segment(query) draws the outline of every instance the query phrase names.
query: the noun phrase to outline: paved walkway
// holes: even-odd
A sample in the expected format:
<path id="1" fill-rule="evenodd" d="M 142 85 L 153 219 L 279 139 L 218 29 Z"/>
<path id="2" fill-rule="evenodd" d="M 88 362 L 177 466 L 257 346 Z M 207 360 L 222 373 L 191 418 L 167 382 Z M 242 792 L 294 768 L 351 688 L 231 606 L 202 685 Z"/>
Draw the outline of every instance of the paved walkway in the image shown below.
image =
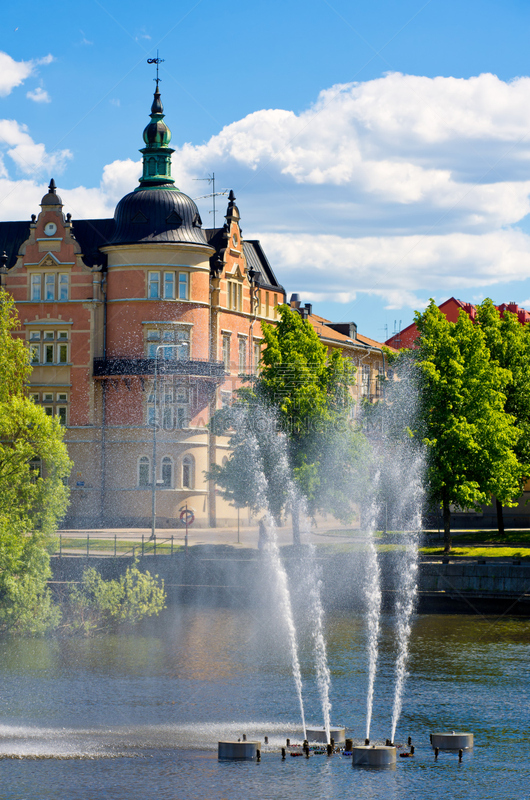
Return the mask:
<path id="1" fill-rule="evenodd" d="M 258 524 L 249 526 L 240 525 L 239 534 L 236 527 L 200 528 L 188 527 L 188 546 L 201 545 L 221 545 L 257 549 L 258 543 Z M 91 540 L 100 539 L 113 540 L 115 535 L 119 541 L 141 542 L 143 535 L 146 542 L 151 534 L 151 528 L 107 528 L 103 529 L 64 529 L 57 532 L 65 538 L 83 539 L 89 536 Z M 312 527 L 309 534 L 302 533 L 302 539 L 304 543 L 320 544 L 325 543 L 332 544 L 343 543 L 351 539 L 352 526 L 333 521 L 319 523 L 318 527 Z M 157 542 L 169 539 L 173 536 L 175 541 L 184 541 L 185 529 L 180 527 L 177 528 L 157 528 Z M 280 546 L 289 545 L 293 542 L 292 526 L 278 528 L 278 540 Z"/>

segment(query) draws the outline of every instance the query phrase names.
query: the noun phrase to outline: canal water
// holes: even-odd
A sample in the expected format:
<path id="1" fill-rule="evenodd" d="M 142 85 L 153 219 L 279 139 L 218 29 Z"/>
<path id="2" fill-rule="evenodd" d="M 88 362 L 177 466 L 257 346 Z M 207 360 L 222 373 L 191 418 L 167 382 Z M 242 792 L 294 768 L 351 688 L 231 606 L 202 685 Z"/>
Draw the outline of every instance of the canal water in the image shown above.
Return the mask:
<path id="1" fill-rule="evenodd" d="M 530 620 L 505 617 L 419 615 L 414 625 L 403 711 L 395 742 L 405 744 L 410 735 L 415 746 L 415 758 L 398 759 L 395 769 L 352 768 L 351 759 L 339 755 L 281 759 L 279 749 L 288 737 L 301 741 L 298 707 L 283 629 L 275 617 L 252 608 L 213 608 L 192 606 L 168 608 L 161 619 L 124 634 L 72 639 L 4 640 L 0 643 L 0 800 L 152 800 L 218 800 L 352 797 L 373 800 L 451 798 L 455 800 L 523 800 L 530 797 L 529 695 L 530 691 Z M 332 680 L 332 724 L 345 726 L 354 739 L 361 740 L 364 731 L 367 676 L 365 628 L 360 615 L 328 614 L 327 632 Z M 384 616 L 372 727 L 373 740 L 382 741 L 390 735 L 395 656 L 394 619 Z M 217 740 L 243 736 L 269 740 L 260 763 L 220 763 L 217 759 Z M 310 626 L 300 625 L 300 650 L 308 724 L 322 725 L 313 668 Z M 437 762 L 429 746 L 430 731 L 467 729 L 475 734 L 475 746 L 459 763 L 456 753 L 441 753 Z"/>

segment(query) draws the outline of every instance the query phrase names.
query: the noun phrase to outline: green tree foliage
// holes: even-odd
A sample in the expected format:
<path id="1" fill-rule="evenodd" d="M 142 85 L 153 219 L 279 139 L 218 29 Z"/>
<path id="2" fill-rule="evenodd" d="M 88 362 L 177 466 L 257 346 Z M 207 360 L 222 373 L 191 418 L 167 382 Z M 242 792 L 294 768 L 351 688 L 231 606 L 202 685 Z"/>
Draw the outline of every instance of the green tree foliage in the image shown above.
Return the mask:
<path id="1" fill-rule="evenodd" d="M 126 623 L 135 623 L 149 617 L 158 615 L 165 607 L 166 596 L 163 579 L 151 575 L 148 571 L 144 573 L 139 570 L 136 562 L 118 579 L 104 580 L 95 568 L 84 570 L 82 582 L 78 585 L 72 585 L 63 601 L 63 621 L 61 627 L 62 632 L 88 634 Z"/>
<path id="2" fill-rule="evenodd" d="M 57 622 L 57 614 L 52 605 L 46 582 L 50 574 L 47 548 L 55 532 L 58 520 L 64 515 L 68 502 L 68 490 L 64 483 L 72 467 L 63 439 L 64 432 L 58 420 L 49 417 L 26 396 L 27 381 L 31 371 L 28 350 L 22 341 L 11 335 L 18 326 L 13 300 L 4 290 L 0 290 L 0 630 L 20 630 L 38 632 Z"/>
<path id="3" fill-rule="evenodd" d="M 514 446 L 514 450 L 521 467 L 520 481 L 517 496 L 521 494 L 525 481 L 530 475 L 530 325 L 521 326 L 516 315 L 505 310 L 502 319 L 498 310 L 490 299 L 485 299 L 478 308 L 476 320 L 482 329 L 491 358 L 501 367 L 509 371 L 510 378 L 505 388 L 505 411 L 514 417 L 519 436 Z M 501 498 L 496 498 L 499 533 L 504 534 L 504 529 Z"/>
<path id="4" fill-rule="evenodd" d="M 258 486 L 248 478 L 256 455 L 260 457 L 269 485 L 269 503 L 271 512 L 278 519 L 289 500 L 289 493 L 281 463 L 282 455 L 273 431 L 285 434 L 287 445 L 287 458 L 299 489 L 306 500 L 309 513 L 319 511 L 330 512 L 340 519 L 351 519 L 366 441 L 350 420 L 351 397 L 350 388 L 355 379 L 355 367 L 337 351 L 329 354 L 311 325 L 286 304 L 279 307 L 280 320 L 277 326 L 261 324 L 266 347 L 262 353 L 261 372 L 251 388 L 239 391 L 239 406 L 219 412 L 214 422 L 214 431 L 231 430 L 230 446 L 232 453 L 226 466 L 212 465 L 209 475 L 221 488 L 223 496 L 236 504 L 258 510 L 263 502 Z M 294 540 L 299 542 L 298 507 L 292 507 Z"/>
<path id="5" fill-rule="evenodd" d="M 517 493 L 521 478 L 521 467 L 513 450 L 519 438 L 519 432 L 514 425 L 514 417 L 505 412 L 506 390 L 511 374 L 491 359 L 484 332 L 462 312 L 456 324 L 449 322 L 432 301 L 423 314 L 416 314 L 416 322 L 420 335 L 417 349 L 399 355 L 398 361 L 412 362 L 418 374 L 419 400 L 415 434 L 421 437 L 427 446 L 428 461 L 427 480 L 430 497 L 443 508 L 446 553 L 451 550 L 450 508 L 452 504 L 465 508 L 477 508 L 490 501 L 493 493 L 508 505 Z"/>

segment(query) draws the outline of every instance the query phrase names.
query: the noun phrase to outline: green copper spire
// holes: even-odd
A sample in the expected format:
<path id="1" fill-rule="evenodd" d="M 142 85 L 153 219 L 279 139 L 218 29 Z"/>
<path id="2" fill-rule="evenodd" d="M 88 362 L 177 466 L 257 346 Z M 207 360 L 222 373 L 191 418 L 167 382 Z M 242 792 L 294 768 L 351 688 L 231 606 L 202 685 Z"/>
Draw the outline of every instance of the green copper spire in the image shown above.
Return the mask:
<path id="1" fill-rule="evenodd" d="M 171 176 L 171 154 L 175 151 L 168 146 L 171 139 L 171 132 L 163 120 L 164 116 L 157 77 L 156 88 L 151 109 L 151 120 L 144 130 L 143 137 L 146 146 L 139 151 L 143 154 L 143 174 L 140 180 L 140 184 L 135 191 L 160 188 L 175 189 L 174 180 Z"/>

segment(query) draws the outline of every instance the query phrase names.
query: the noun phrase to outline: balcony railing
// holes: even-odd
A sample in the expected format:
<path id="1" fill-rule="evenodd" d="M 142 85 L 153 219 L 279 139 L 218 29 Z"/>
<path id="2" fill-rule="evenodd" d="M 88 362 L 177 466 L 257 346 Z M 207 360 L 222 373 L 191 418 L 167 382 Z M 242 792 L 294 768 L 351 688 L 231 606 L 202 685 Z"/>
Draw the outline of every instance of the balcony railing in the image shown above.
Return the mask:
<path id="1" fill-rule="evenodd" d="M 224 380 L 225 376 L 224 365 L 223 361 L 214 361 L 203 359 L 170 359 L 158 358 L 157 375 L 179 375 L 199 377 L 206 377 Z M 93 371 L 94 377 L 128 376 L 139 375 L 155 375 L 155 358 L 94 358 L 93 365 Z"/>

